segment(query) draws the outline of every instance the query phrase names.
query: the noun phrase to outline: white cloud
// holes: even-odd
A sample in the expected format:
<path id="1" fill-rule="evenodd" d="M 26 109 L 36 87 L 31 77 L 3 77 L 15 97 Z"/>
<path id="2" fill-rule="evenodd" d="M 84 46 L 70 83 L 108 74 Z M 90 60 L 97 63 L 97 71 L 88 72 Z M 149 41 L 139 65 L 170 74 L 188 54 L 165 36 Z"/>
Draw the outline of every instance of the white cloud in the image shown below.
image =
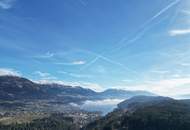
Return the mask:
<path id="1" fill-rule="evenodd" d="M 49 73 L 45 73 L 40 71 L 35 71 L 37 72 L 33 72 L 41 77 L 46 77 L 51 75 Z"/>
<path id="2" fill-rule="evenodd" d="M 81 107 L 79 108 L 89 111 L 101 111 L 104 115 L 108 113 L 109 112 L 114 111 L 112 110 L 116 108 L 118 103 L 122 102 L 124 100 L 118 99 L 107 99 L 103 100 L 97 100 L 93 101 L 89 100 L 84 102 L 85 103 L 77 107 Z M 77 105 L 74 104 L 70 104 L 75 106 Z"/>
<path id="3" fill-rule="evenodd" d="M 21 73 L 13 69 L 9 68 L 0 68 L 0 76 L 8 75 L 13 76 L 21 76 Z"/>
<path id="4" fill-rule="evenodd" d="M 190 63 L 180 63 L 181 66 L 189 67 L 190 65 Z"/>
<path id="5" fill-rule="evenodd" d="M 166 74 L 170 72 L 166 70 L 165 70 L 153 70 L 150 72 L 160 74 Z"/>
<path id="6" fill-rule="evenodd" d="M 36 72 L 32 73 L 38 76 L 42 79 L 44 79 L 49 80 L 47 79 L 52 80 L 56 79 L 57 78 L 53 76 L 49 73 L 38 71 L 34 71 Z"/>
<path id="7" fill-rule="evenodd" d="M 46 53 L 42 55 L 35 56 L 35 58 L 46 59 L 47 59 L 51 58 L 55 56 L 55 53 L 49 52 Z"/>
<path id="8" fill-rule="evenodd" d="M 190 11 L 188 10 L 182 10 L 181 12 L 185 14 L 190 15 Z"/>
<path id="9" fill-rule="evenodd" d="M 160 80 L 148 81 L 134 85 L 128 86 L 119 86 L 116 88 L 120 88 L 130 90 L 143 90 L 152 92 L 160 95 L 167 96 L 173 96 L 175 97 L 177 95 L 189 94 L 190 92 L 190 77 L 180 78 L 178 75 L 177 78 L 165 79 Z"/>
<path id="10" fill-rule="evenodd" d="M 98 100 L 94 101 L 88 100 L 84 102 L 84 105 L 96 106 L 100 106 L 107 105 L 105 106 L 110 105 L 116 105 L 124 100 L 118 99 L 105 99 L 103 100 Z"/>
<path id="11" fill-rule="evenodd" d="M 16 0 L 0 0 L 0 8 L 4 9 L 8 9 L 12 8 L 12 7 L 14 4 Z"/>
<path id="12" fill-rule="evenodd" d="M 55 64 L 60 65 L 71 66 L 78 65 L 82 65 L 86 64 L 86 61 L 80 60 L 78 61 L 74 61 L 70 63 L 66 63 L 62 62 L 55 63 Z"/>
<path id="13" fill-rule="evenodd" d="M 88 100 L 82 103 L 84 104 L 80 105 L 79 105 L 75 103 L 70 103 L 71 106 L 80 108 L 87 111 L 93 111 L 93 112 L 95 111 L 102 112 L 103 115 L 104 113 L 104 115 L 112 111 L 116 108 L 117 108 L 117 104 L 118 104 L 124 100 L 118 99 L 104 99 L 102 100 Z"/>
<path id="14" fill-rule="evenodd" d="M 72 64 L 77 65 L 82 65 L 86 63 L 85 61 L 79 60 L 81 61 L 76 61 L 72 62 Z"/>
<path id="15" fill-rule="evenodd" d="M 190 34 L 190 29 L 175 29 L 177 30 L 172 30 L 169 32 L 170 36 L 177 36 Z"/>
<path id="16" fill-rule="evenodd" d="M 56 80 L 52 80 L 43 79 L 39 80 L 34 80 L 34 82 L 41 84 L 55 84 L 66 85 L 66 83 L 62 81 Z"/>
<path id="17" fill-rule="evenodd" d="M 121 82 L 128 83 L 133 83 L 135 81 L 131 79 L 124 79 L 120 81 L 123 81 Z"/>

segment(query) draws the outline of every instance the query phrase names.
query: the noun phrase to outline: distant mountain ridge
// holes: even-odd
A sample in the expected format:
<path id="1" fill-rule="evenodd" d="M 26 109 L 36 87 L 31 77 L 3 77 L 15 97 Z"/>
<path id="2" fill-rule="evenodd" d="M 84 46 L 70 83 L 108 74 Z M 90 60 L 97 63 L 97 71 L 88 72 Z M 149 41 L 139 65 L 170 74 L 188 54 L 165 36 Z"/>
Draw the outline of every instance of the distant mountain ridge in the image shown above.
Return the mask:
<path id="1" fill-rule="evenodd" d="M 60 84 L 41 84 L 33 82 L 25 78 L 13 76 L 0 76 L 0 99 L 5 100 L 3 99 L 10 100 L 20 100 L 25 99 L 23 100 L 30 99 L 53 99 L 58 101 L 62 101 L 66 103 L 73 102 L 79 102 L 87 100 L 91 100 L 112 99 L 125 99 L 138 95 L 155 95 L 153 94 L 148 92 L 142 91 L 130 91 L 114 89 L 109 89 L 102 92 L 96 92 L 90 89 L 83 88 L 79 86 L 78 87 L 74 87 Z"/>
<path id="2" fill-rule="evenodd" d="M 63 85 L 55 84 L 39 84 L 31 81 L 25 78 L 14 76 L 0 76 L 0 99 L 3 100 L 34 100 L 39 99 L 52 100 L 63 101 L 64 103 L 71 102 L 79 102 L 83 100 L 87 100 L 91 96 L 94 94 L 96 94 L 97 93 L 89 89 L 85 89 L 81 87 L 75 87 Z"/>
<path id="3" fill-rule="evenodd" d="M 100 97 L 102 97 L 106 98 L 104 97 L 109 98 L 114 98 L 118 97 L 120 99 L 126 99 L 130 98 L 134 96 L 142 95 L 151 96 L 155 96 L 155 94 L 145 91 L 130 91 L 119 89 L 108 89 L 104 91 L 99 94 Z"/>
<path id="4" fill-rule="evenodd" d="M 176 96 L 177 98 L 184 99 L 190 99 L 190 94 L 183 94 L 185 95 L 180 95 Z"/>

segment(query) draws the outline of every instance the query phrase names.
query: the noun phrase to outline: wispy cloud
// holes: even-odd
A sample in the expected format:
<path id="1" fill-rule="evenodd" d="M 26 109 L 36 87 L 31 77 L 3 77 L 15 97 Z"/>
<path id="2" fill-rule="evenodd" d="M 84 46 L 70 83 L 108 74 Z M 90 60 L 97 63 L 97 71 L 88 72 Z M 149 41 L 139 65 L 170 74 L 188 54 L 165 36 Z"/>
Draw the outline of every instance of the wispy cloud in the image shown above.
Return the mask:
<path id="1" fill-rule="evenodd" d="M 13 7 L 13 6 L 16 1 L 17 0 L 0 0 L 0 8 L 5 9 L 9 9 Z"/>
<path id="2" fill-rule="evenodd" d="M 190 63 L 180 63 L 180 65 L 186 67 L 190 67 Z"/>
<path id="3" fill-rule="evenodd" d="M 168 74 L 170 72 L 167 70 L 152 70 L 151 73 L 162 74 Z"/>
<path id="4" fill-rule="evenodd" d="M 84 0 L 77 0 L 82 4 L 80 5 L 87 6 L 87 2 Z"/>
<path id="5" fill-rule="evenodd" d="M 83 61 L 79 60 L 81 61 L 75 61 L 71 63 L 77 65 L 82 65 L 86 63 L 87 62 Z"/>
<path id="6" fill-rule="evenodd" d="M 190 34 L 190 29 L 175 29 L 177 30 L 173 30 L 169 31 L 170 36 L 178 36 Z"/>
<path id="7" fill-rule="evenodd" d="M 39 76 L 40 79 L 46 79 L 49 80 L 47 79 L 52 80 L 58 79 L 50 74 L 50 73 L 38 71 L 34 71 L 36 72 L 32 73 L 38 76 Z"/>
<path id="8" fill-rule="evenodd" d="M 85 101 L 82 105 L 78 105 L 74 103 L 71 103 L 70 105 L 81 108 L 81 109 L 91 111 L 101 111 L 103 115 L 104 114 L 108 114 L 106 113 L 113 111 L 113 109 L 117 108 L 117 104 L 118 104 L 124 100 L 118 99 L 105 99 L 103 100 L 93 100 L 95 101 L 89 100 Z"/>
<path id="9" fill-rule="evenodd" d="M 107 105 L 105 106 L 112 105 L 116 105 L 124 100 L 118 99 L 103 99 L 105 100 L 101 100 L 91 101 L 89 100 L 84 103 L 83 105 L 85 106 L 86 105 L 94 106 L 98 106 Z"/>
<path id="10" fill-rule="evenodd" d="M 190 11 L 188 10 L 181 10 L 181 12 L 185 14 L 190 15 Z"/>
<path id="11" fill-rule="evenodd" d="M 34 57 L 34 58 L 47 59 L 51 58 L 55 56 L 55 53 L 50 52 L 46 52 L 46 53 L 41 55 L 35 56 Z"/>
<path id="12" fill-rule="evenodd" d="M 129 83 L 133 83 L 135 81 L 131 79 L 124 79 L 120 81 L 123 81 L 121 82 Z"/>
<path id="13" fill-rule="evenodd" d="M 58 73 L 63 74 L 76 78 L 92 78 L 94 76 L 90 75 L 80 74 L 72 73 L 64 71 L 58 71 Z"/>
<path id="14" fill-rule="evenodd" d="M 120 88 L 130 90 L 143 90 L 152 92 L 160 95 L 167 96 L 171 96 L 175 97 L 177 95 L 189 94 L 190 90 L 190 86 L 189 88 L 190 82 L 190 77 L 181 77 L 177 76 L 179 77 L 175 78 L 166 79 L 145 81 L 143 83 L 135 84 L 137 85 L 123 86 L 117 86 L 117 88 Z"/>
<path id="15" fill-rule="evenodd" d="M 41 77 L 46 77 L 51 75 L 48 73 L 43 72 L 39 71 L 37 71 L 33 73 L 36 74 L 40 76 Z"/>
<path id="16" fill-rule="evenodd" d="M 21 76 L 22 74 L 18 71 L 15 70 L 11 68 L 0 68 L 0 76 L 8 75 L 13 76 Z"/>
<path id="17" fill-rule="evenodd" d="M 78 65 L 82 65 L 86 64 L 86 61 L 80 60 L 76 61 L 75 61 L 68 63 L 60 62 L 54 63 L 58 65 L 72 66 Z"/>
<path id="18" fill-rule="evenodd" d="M 51 52 L 49 51 L 44 54 L 40 54 L 40 55 L 33 56 L 33 58 L 40 59 L 52 60 L 51 61 L 51 63 L 57 65 L 71 66 L 82 65 L 86 64 L 86 61 L 85 60 L 81 60 L 76 58 L 76 60 L 70 59 L 69 58 L 70 55 L 65 52 L 66 53 L 58 52 Z M 65 62 L 62 60 L 66 60 Z M 75 53 L 74 51 L 73 53 Z M 66 57 L 68 58 L 65 58 Z"/>

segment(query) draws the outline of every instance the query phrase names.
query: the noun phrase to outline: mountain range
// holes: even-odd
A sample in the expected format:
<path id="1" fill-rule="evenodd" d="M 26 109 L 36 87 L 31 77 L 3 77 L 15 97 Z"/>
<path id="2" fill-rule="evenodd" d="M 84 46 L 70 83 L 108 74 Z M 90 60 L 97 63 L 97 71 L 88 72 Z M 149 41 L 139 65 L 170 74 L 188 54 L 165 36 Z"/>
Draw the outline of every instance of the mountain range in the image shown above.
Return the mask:
<path id="1" fill-rule="evenodd" d="M 1 119 L 0 124 L 0 129 L 7 130 L 11 128 L 20 129 L 45 129 L 66 130 L 70 129 L 77 130 L 190 130 L 190 100 L 178 100 L 168 97 L 162 97 L 146 91 L 130 91 L 115 89 L 109 89 L 102 92 L 98 92 L 78 86 L 71 86 L 60 84 L 41 84 L 22 77 L 10 76 L 0 76 L 0 115 Z M 90 104 L 95 103 L 94 106 L 101 105 L 101 101 L 106 104 L 116 99 L 123 99 L 124 101 L 120 102 L 114 110 L 103 117 L 96 113 L 89 113 L 83 110 L 77 108 L 73 108 L 71 104 L 75 104 L 79 106 L 83 104 Z M 17 123 L 21 120 L 20 124 Z"/>
<path id="2" fill-rule="evenodd" d="M 77 102 L 81 102 L 87 100 L 91 100 L 112 99 L 127 99 L 134 96 L 141 95 L 145 95 L 150 96 L 155 94 L 149 92 L 143 91 L 130 91 L 114 89 L 109 89 L 102 92 L 96 92 L 90 89 L 88 89 L 78 86 L 71 86 L 59 84 L 41 84 L 33 82 L 32 81 L 22 77 L 10 76 L 0 76 L 0 99 L 3 100 L 26 100 L 49 99 L 63 102 L 64 103 Z"/>

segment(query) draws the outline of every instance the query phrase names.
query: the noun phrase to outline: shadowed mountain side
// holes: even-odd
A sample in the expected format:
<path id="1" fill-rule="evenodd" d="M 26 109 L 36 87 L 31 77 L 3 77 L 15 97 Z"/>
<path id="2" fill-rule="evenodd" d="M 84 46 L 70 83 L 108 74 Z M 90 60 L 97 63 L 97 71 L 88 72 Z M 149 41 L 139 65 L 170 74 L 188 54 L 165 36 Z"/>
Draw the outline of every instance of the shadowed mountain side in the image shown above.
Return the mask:
<path id="1" fill-rule="evenodd" d="M 84 130 L 172 130 L 189 130 L 190 128 L 190 104 L 189 100 L 176 100 L 166 97 L 146 97 L 140 96 L 142 97 L 135 97 L 131 99 L 125 101 L 119 104 L 119 108 L 114 111 L 101 119 L 91 123 L 84 128 Z"/>

